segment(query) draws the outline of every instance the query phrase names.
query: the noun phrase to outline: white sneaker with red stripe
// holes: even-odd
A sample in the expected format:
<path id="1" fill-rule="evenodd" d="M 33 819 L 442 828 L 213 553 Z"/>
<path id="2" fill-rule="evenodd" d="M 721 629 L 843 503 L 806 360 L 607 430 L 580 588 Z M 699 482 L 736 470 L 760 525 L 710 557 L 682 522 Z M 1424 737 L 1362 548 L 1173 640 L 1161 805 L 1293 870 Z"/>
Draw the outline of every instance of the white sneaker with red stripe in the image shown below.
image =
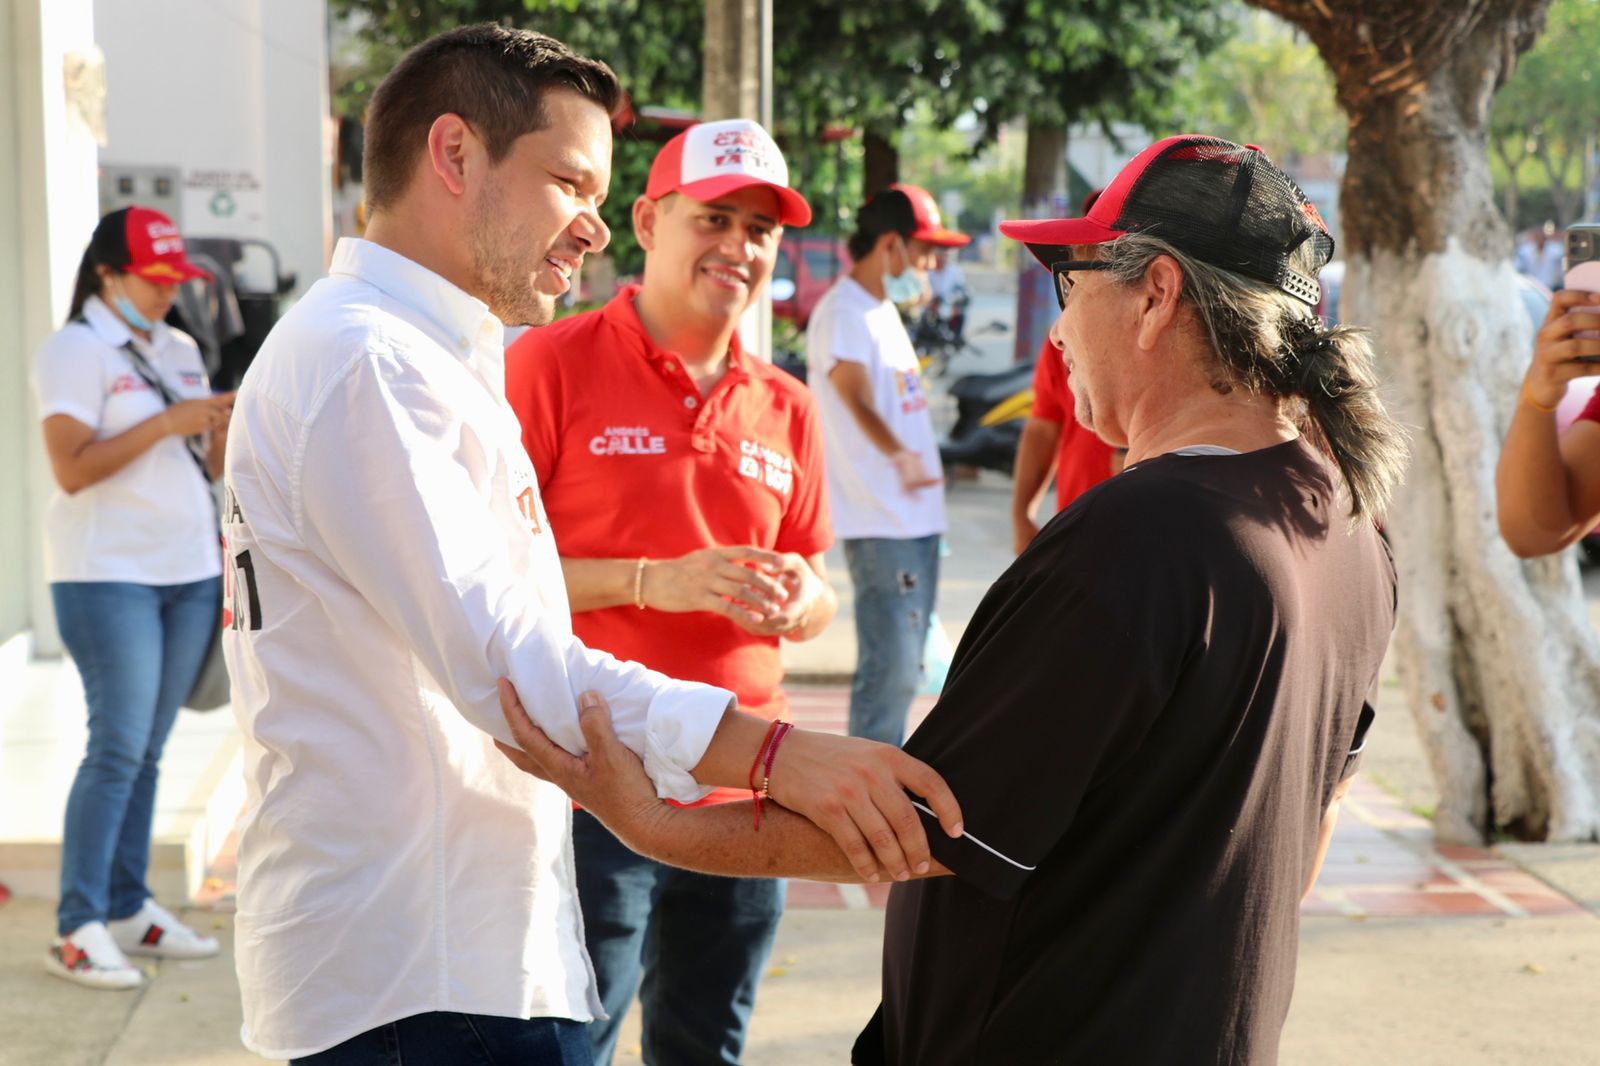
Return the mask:
<path id="1" fill-rule="evenodd" d="M 109 929 L 117 944 L 125 954 L 180 959 L 192 959 L 209 957 L 217 954 L 221 947 L 215 938 L 202 935 L 184 924 L 152 898 L 147 898 L 138 912 L 128 918 L 109 922 Z"/>
<path id="2" fill-rule="evenodd" d="M 131 965 L 118 946 L 104 923 L 93 920 L 67 935 L 56 939 L 45 959 L 46 969 L 55 975 L 87 987 L 111 990 L 136 989 L 144 983 L 144 973 Z"/>

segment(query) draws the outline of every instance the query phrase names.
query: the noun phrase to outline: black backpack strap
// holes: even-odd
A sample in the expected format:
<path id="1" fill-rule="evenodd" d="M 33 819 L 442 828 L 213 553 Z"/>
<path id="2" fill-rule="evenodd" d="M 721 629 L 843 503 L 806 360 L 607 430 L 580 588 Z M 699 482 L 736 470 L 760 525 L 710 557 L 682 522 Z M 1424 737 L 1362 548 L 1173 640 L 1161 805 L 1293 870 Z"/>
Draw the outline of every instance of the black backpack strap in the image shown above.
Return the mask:
<path id="1" fill-rule="evenodd" d="M 161 397 L 165 406 L 169 408 L 181 402 L 182 398 L 172 391 L 156 370 L 138 350 L 131 339 L 122 345 L 122 349 L 140 378 Z M 206 447 L 202 436 L 196 435 L 184 438 L 186 449 L 196 464 L 202 476 L 208 485 L 213 481 L 206 458 Z"/>

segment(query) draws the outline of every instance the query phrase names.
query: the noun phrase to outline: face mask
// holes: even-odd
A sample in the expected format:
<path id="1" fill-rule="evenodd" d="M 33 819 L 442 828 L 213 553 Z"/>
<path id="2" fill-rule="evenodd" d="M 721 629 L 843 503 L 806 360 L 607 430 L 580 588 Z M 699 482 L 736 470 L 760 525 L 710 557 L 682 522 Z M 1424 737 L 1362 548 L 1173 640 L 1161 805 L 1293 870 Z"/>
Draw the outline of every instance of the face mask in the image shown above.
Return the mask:
<path id="1" fill-rule="evenodd" d="M 905 259 L 905 269 L 899 274 L 883 274 L 883 281 L 886 297 L 891 303 L 900 304 L 916 301 L 922 294 L 922 285 L 919 273 L 911 263 L 907 253 Z"/>
<path id="2" fill-rule="evenodd" d="M 117 312 L 131 328 L 147 332 L 153 330 L 154 326 L 133 304 L 125 294 L 119 293 L 113 297 L 113 305 Z"/>

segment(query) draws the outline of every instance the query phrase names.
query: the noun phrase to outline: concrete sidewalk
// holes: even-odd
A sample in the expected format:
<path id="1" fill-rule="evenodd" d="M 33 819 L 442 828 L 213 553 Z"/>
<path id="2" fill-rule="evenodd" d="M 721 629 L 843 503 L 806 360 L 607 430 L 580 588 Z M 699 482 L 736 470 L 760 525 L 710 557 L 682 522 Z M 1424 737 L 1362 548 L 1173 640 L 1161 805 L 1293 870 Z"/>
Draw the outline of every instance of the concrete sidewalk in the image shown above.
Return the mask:
<path id="1" fill-rule="evenodd" d="M 1566 917 L 1303 917 L 1298 986 L 1284 1035 L 1282 1061 L 1287 1064 L 1369 1063 L 1375 1066 L 1496 1066 L 1507 1063 L 1588 1064 L 1600 1045 L 1600 1015 L 1592 1009 L 1600 983 L 1600 917 L 1571 908 Z M 0 908 L 0 1066 L 242 1066 L 264 1062 L 238 1046 L 239 1002 L 231 964 L 231 914 L 193 909 L 187 920 L 222 939 L 225 951 L 219 959 L 162 965 L 147 988 L 134 994 L 91 992 L 49 977 L 40 963 L 52 920 L 51 903 L 14 899 Z M 750 1066 L 806 1066 L 845 1062 L 856 1034 L 877 1005 L 882 892 L 854 892 L 848 901 L 820 905 L 825 887 L 796 882 L 758 1002 L 745 1061 Z M 1600 846 L 1544 848 L 1517 846 L 1498 850 L 1593 912 L 1600 904 Z M 1384 729 L 1373 737 L 1367 764 L 1377 775 L 1416 756 L 1391 688 L 1385 690 Z M 1371 811 L 1354 808 L 1342 823 L 1347 877 L 1370 851 L 1375 865 L 1387 863 L 1360 836 Z M 625 1025 L 617 1062 L 639 1062 L 636 1011 Z M 1370 785 L 1366 806 L 1387 794 Z"/>

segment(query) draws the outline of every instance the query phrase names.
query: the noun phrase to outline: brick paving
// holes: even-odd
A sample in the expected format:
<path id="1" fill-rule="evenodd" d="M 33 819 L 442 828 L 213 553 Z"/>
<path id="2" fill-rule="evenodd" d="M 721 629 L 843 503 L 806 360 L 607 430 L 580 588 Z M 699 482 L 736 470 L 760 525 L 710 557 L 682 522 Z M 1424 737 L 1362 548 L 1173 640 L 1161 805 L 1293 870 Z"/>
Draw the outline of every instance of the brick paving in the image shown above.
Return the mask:
<path id="1" fill-rule="evenodd" d="M 1485 848 L 1436 844 L 1429 821 L 1400 804 L 1372 782 L 1359 776 L 1345 802 L 1319 883 L 1301 907 L 1305 916 L 1342 916 L 1354 919 L 1419 917 L 1512 918 L 1575 916 L 1589 914 L 1582 906 L 1518 866 Z M 835 909 L 881 909 L 887 901 L 890 885 L 839 885 L 791 879 L 787 905 L 796 908 Z M 791 717 L 804 728 L 844 733 L 849 693 L 843 686 L 795 686 L 790 689 Z M 196 906 L 218 911 L 232 911 L 235 870 L 233 856 L 236 830 L 194 901 Z M 911 728 L 921 722 L 936 701 L 921 696 L 911 711 Z"/>

